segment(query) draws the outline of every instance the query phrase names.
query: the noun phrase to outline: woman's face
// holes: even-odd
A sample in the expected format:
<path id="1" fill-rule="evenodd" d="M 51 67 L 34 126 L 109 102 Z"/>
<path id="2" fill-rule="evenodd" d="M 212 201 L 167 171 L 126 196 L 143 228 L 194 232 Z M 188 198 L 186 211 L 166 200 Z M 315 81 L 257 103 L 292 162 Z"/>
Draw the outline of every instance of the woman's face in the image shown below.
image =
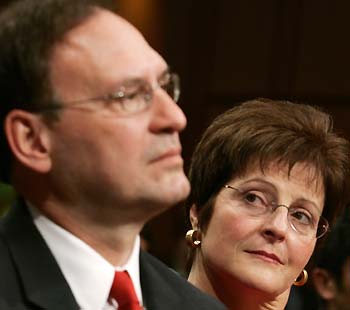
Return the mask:
<path id="1" fill-rule="evenodd" d="M 271 294 L 280 294 L 290 287 L 307 263 L 314 249 L 316 237 L 303 234 L 293 229 L 287 217 L 288 211 L 287 207 L 295 208 L 293 221 L 300 221 L 299 225 L 308 224 L 310 212 L 316 218 L 322 213 L 324 202 L 324 191 L 322 179 L 315 176 L 313 168 L 302 164 L 296 164 L 288 176 L 288 166 L 269 165 L 263 172 L 257 167 L 239 178 L 233 179 L 227 183 L 241 191 L 225 188 L 220 191 L 214 203 L 212 216 L 206 231 L 202 233 L 202 240 L 199 254 L 209 278 L 234 288 L 236 283 Z M 265 200 L 285 205 L 277 208 L 274 212 L 261 215 L 250 215 L 249 207 L 258 204 Z M 191 210 L 192 220 L 196 217 L 195 210 Z"/>

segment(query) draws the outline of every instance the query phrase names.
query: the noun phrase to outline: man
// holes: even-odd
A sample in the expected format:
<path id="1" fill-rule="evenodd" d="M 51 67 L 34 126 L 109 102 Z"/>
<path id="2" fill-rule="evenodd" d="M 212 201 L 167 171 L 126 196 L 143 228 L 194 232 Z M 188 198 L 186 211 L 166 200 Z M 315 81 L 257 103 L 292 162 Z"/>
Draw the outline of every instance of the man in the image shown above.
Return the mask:
<path id="1" fill-rule="evenodd" d="M 151 256 L 139 250 L 139 233 L 146 221 L 185 198 L 189 192 L 189 184 L 184 174 L 179 133 L 186 125 L 185 116 L 175 102 L 179 94 L 178 77 L 170 71 L 166 63 L 147 43 L 138 31 L 126 21 L 110 11 L 102 1 L 74 0 L 22 0 L 14 3 L 0 16 L 0 111 L 4 131 L 1 137 L 1 167 L 3 180 L 10 180 L 21 197 L 0 225 L 0 298 L 12 307 L 23 306 L 28 309 L 82 309 L 87 310 L 110 309 L 207 309 L 224 309 L 219 303 L 203 294 Z"/>

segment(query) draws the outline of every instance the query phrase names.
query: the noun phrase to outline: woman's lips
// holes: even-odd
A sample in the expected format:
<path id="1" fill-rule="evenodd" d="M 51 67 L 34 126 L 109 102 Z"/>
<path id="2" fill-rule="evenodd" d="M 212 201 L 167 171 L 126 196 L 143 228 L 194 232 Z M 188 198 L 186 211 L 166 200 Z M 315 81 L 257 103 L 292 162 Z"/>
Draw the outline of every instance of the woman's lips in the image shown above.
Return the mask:
<path id="1" fill-rule="evenodd" d="M 280 258 L 276 255 L 272 253 L 267 252 L 259 250 L 255 250 L 257 251 L 245 251 L 248 253 L 256 256 L 261 258 L 262 259 L 266 261 L 268 261 L 276 263 L 283 265 L 283 263 Z"/>

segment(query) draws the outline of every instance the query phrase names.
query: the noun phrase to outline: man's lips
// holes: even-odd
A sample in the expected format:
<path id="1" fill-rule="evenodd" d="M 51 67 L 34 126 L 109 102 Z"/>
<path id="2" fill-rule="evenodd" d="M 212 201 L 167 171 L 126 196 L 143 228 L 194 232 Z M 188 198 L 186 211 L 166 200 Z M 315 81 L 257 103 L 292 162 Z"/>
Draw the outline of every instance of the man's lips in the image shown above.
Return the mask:
<path id="1" fill-rule="evenodd" d="M 272 253 L 264 252 L 266 251 L 257 250 L 255 251 L 246 251 L 247 253 L 252 254 L 258 256 L 259 256 L 263 259 L 264 259 L 268 261 L 273 261 L 282 265 L 283 265 L 283 263 L 281 259 L 276 255 Z"/>
<path id="2" fill-rule="evenodd" d="M 171 149 L 165 152 L 164 152 L 158 156 L 154 158 L 151 162 L 155 162 L 170 158 L 175 157 L 181 158 L 182 161 L 181 152 L 181 148 L 173 148 L 175 149 Z"/>

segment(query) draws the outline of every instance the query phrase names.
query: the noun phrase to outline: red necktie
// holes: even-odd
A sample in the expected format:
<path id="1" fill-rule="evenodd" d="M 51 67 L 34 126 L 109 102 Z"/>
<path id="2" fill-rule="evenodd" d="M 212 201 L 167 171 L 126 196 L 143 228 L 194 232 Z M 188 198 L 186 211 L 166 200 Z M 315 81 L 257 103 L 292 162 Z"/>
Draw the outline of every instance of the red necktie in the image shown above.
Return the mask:
<path id="1" fill-rule="evenodd" d="M 110 293 L 110 297 L 115 299 L 118 304 L 118 310 L 138 310 L 142 309 L 140 305 L 134 289 L 133 284 L 129 275 L 127 271 L 122 271 L 120 272 L 116 271 L 113 283 L 111 289 Z"/>

